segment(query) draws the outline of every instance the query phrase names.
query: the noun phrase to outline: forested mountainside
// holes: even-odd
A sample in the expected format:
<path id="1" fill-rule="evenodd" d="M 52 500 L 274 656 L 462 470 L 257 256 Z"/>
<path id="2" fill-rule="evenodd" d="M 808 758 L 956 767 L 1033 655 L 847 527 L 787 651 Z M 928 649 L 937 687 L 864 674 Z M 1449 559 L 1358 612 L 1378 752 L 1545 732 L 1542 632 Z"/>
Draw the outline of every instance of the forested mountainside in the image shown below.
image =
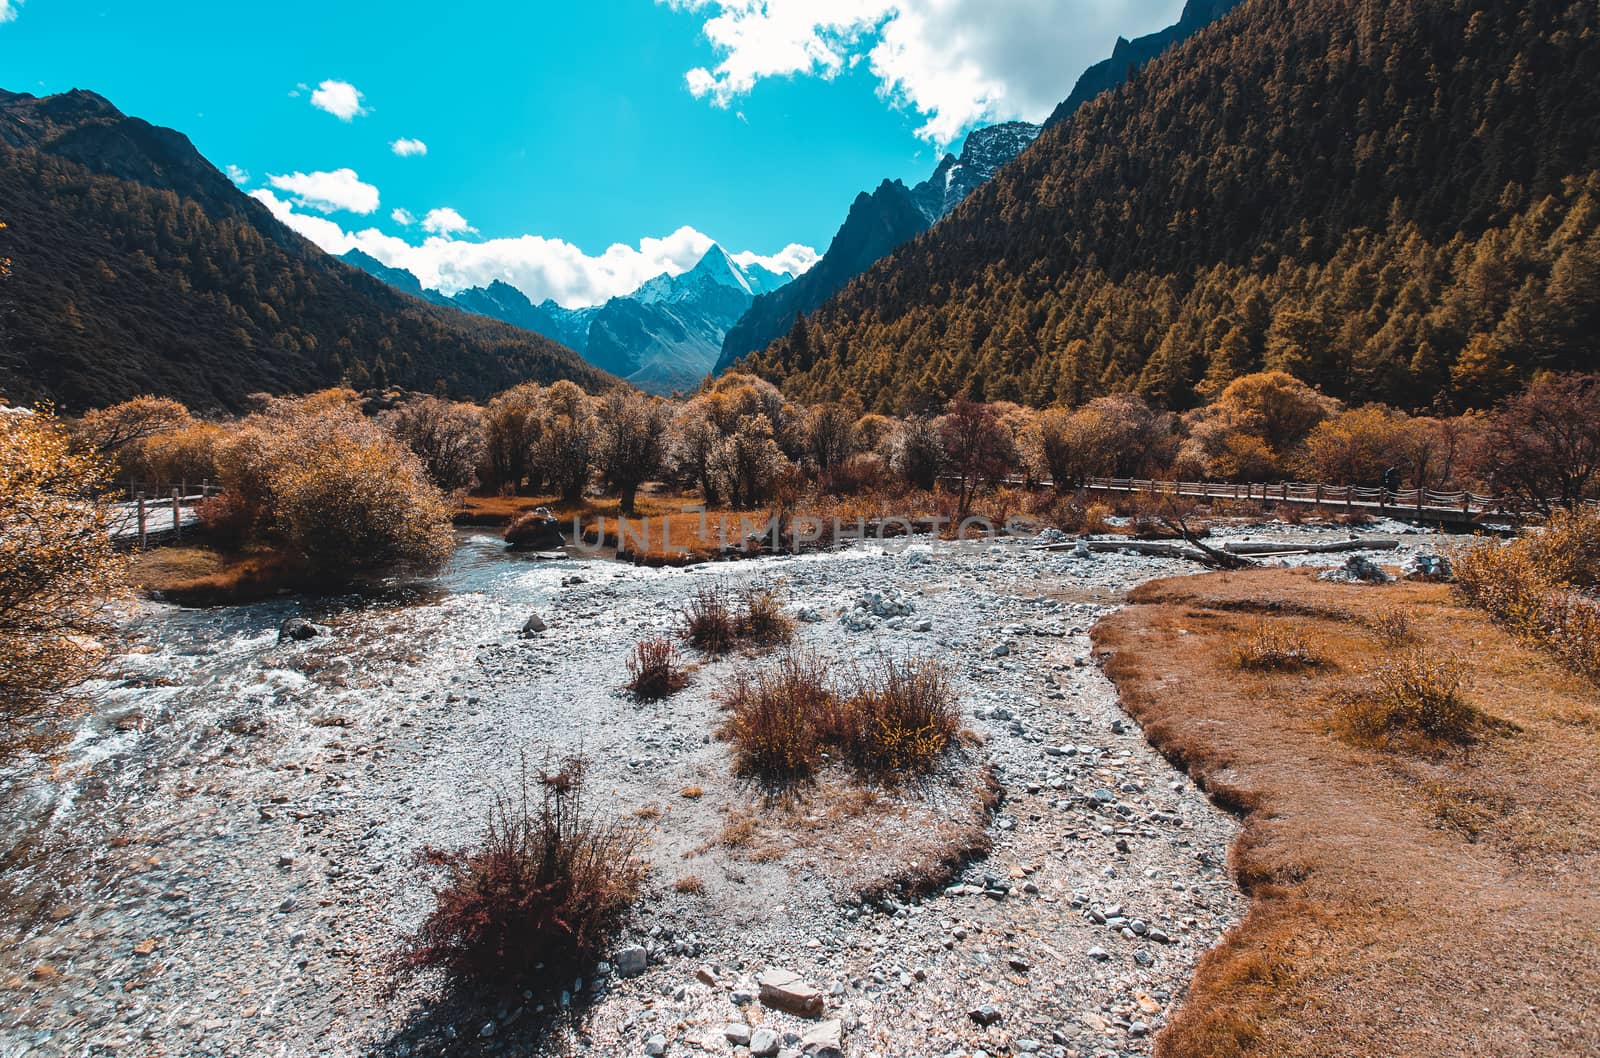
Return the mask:
<path id="1" fill-rule="evenodd" d="M 789 331 L 800 316 L 815 312 L 851 280 L 887 254 L 940 221 L 978 187 L 1030 145 L 1042 130 L 1039 126 L 1017 121 L 975 130 L 964 143 L 960 156 L 947 154 L 929 178 L 909 189 L 899 180 L 884 180 L 874 192 L 859 194 L 820 262 L 786 288 L 757 298 L 737 324 L 728 331 L 716 369 L 720 373 L 738 359 L 765 346 Z M 1050 115 L 1050 125 L 1067 119 L 1083 102 L 1119 84 L 1149 60 L 1235 6 L 1239 0 L 1188 0 L 1176 24 L 1131 42 L 1119 37 L 1112 55 L 1082 73 L 1069 97 Z"/>
<path id="2" fill-rule="evenodd" d="M 1591 2 L 1533 0 L 1512 6 L 1483 0 L 1250 0 L 1058 124 L 941 223 L 851 284 L 809 321 L 746 362 L 796 396 L 815 400 L 855 392 L 871 408 L 908 412 L 959 392 L 1050 405 L 1129 389 L 1179 408 L 1260 367 L 1283 368 L 1345 400 L 1481 407 L 1538 370 L 1600 367 L 1600 28 L 1600 8 Z"/>
<path id="3" fill-rule="evenodd" d="M 78 91 L 41 99 L 13 93 L 0 93 L 0 257 L 13 258 L 12 274 L 0 291 L 5 302 L 0 350 L 0 390 L 10 399 L 50 398 L 71 411 L 147 393 L 172 396 L 198 408 L 238 409 L 252 392 L 302 392 L 346 380 L 358 385 L 392 385 L 480 398 L 524 380 L 572 379 L 593 389 L 608 377 L 553 341 L 488 319 L 424 303 L 326 255 L 278 222 L 206 161 L 182 134 L 125 116 L 94 93 Z"/>

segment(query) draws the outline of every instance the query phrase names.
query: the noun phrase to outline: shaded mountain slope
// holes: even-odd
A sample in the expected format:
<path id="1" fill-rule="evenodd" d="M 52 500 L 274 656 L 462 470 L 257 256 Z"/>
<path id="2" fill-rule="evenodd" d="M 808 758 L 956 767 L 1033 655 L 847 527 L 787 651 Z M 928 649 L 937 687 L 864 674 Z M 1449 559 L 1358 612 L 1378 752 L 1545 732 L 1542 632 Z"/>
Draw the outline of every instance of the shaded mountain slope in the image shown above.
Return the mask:
<path id="1" fill-rule="evenodd" d="M 94 93 L 78 91 L 42 99 L 15 93 L 0 95 L 0 218 L 9 226 L 0 238 L 0 255 L 13 257 L 13 274 L 0 292 L 8 304 L 0 360 L 0 389 L 13 399 L 52 398 L 71 411 L 148 392 L 175 397 L 200 408 L 239 409 L 249 393 L 304 391 L 348 380 L 358 385 L 387 384 L 477 398 L 524 380 L 570 378 L 592 388 L 607 384 L 606 376 L 549 339 L 449 308 L 426 304 L 326 255 L 284 226 L 207 162 L 180 133 L 126 117 Z"/>

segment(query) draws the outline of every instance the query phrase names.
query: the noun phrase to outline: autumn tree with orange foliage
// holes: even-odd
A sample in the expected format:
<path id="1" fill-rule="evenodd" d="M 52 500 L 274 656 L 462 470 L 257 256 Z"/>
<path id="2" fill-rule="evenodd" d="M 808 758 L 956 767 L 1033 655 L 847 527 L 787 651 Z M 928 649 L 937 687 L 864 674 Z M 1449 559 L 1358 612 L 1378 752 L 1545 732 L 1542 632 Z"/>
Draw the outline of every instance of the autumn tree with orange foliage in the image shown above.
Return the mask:
<path id="1" fill-rule="evenodd" d="M 1240 377 L 1225 387 L 1214 404 L 1191 413 L 1185 418 L 1190 434 L 1179 450 L 1175 471 L 1181 477 L 1242 481 L 1258 481 L 1281 476 L 1299 457 L 1302 445 L 1315 426 L 1341 409 L 1339 403 L 1284 371 L 1267 371 Z"/>
<path id="2" fill-rule="evenodd" d="M 0 612 L 0 759 L 47 746 L 61 735 L 61 723 L 73 710 L 72 689 L 95 672 L 114 629 L 108 607 L 124 591 L 124 564 L 113 547 L 108 527 L 109 507 L 100 498 L 110 479 L 110 463 L 101 455 L 75 450 L 66 428 L 49 410 L 32 411 L 0 405 Z"/>
<path id="3" fill-rule="evenodd" d="M 241 423 L 222 455 L 221 477 L 230 496 L 244 512 L 258 541 L 282 548 L 312 575 L 337 582 L 361 573 L 402 565 L 428 570 L 442 565 L 452 546 L 448 506 L 442 493 L 428 478 L 419 458 L 380 426 L 362 416 L 351 392 L 335 390 L 296 399 L 279 399 Z"/>
<path id="4" fill-rule="evenodd" d="M 76 424 L 73 432 L 79 444 L 89 450 L 103 455 L 114 456 L 129 446 L 188 425 L 193 419 L 184 405 L 174 400 L 150 396 L 142 396 L 117 404 L 88 412 Z"/>

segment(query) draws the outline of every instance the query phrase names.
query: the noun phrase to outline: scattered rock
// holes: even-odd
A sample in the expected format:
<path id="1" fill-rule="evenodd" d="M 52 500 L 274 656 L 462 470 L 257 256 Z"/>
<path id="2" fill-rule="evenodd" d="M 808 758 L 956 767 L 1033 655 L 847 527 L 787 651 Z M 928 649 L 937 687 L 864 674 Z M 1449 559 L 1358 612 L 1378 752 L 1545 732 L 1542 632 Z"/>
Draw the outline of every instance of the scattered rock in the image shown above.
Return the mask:
<path id="1" fill-rule="evenodd" d="M 648 1038 L 644 1045 L 644 1054 L 650 1058 L 660 1058 L 666 1053 L 667 1041 L 664 1035 L 658 1033 Z"/>
<path id="2" fill-rule="evenodd" d="M 1342 566 L 1319 573 L 1319 580 L 1340 583 L 1386 584 L 1394 579 L 1376 563 L 1362 555 L 1351 555 Z"/>
<path id="3" fill-rule="evenodd" d="M 519 634 L 522 639 L 530 638 L 546 631 L 549 625 L 537 613 L 529 616 L 523 625 Z"/>
<path id="4" fill-rule="evenodd" d="M 761 1004 L 804 1017 L 819 1017 L 824 1010 L 824 999 L 821 992 L 790 971 L 774 969 L 759 973 L 756 978 Z"/>
<path id="5" fill-rule="evenodd" d="M 779 1053 L 780 1037 L 775 1031 L 769 1028 L 757 1028 L 750 1035 L 748 1044 L 752 1058 L 771 1058 Z"/>
<path id="6" fill-rule="evenodd" d="M 974 1008 L 967 1013 L 971 1020 L 980 1026 L 987 1027 L 1001 1021 L 1003 1016 L 998 1008 L 989 1004 Z"/>
<path id="7" fill-rule="evenodd" d="M 633 977 L 644 973 L 648 965 L 648 953 L 644 947 L 637 945 L 630 945 L 619 950 L 612 961 L 618 975 L 622 977 Z"/>
<path id="8" fill-rule="evenodd" d="M 1402 565 L 1402 575 L 1408 580 L 1430 582 L 1445 582 L 1453 579 L 1453 570 L 1448 556 L 1425 552 L 1418 552 L 1409 556 Z"/>
<path id="9" fill-rule="evenodd" d="M 817 1058 L 838 1058 L 842 1053 L 843 1024 L 840 1019 L 831 1019 L 821 1022 L 804 1032 L 800 1041 L 802 1051 L 813 1055 Z"/>

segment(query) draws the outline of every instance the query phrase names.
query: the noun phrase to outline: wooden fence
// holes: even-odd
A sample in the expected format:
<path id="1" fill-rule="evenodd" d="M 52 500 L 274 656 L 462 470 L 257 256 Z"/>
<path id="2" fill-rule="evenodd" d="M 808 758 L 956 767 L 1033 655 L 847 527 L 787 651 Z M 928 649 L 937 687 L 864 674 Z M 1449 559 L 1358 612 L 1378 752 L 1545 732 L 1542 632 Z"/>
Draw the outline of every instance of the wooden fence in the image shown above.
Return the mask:
<path id="1" fill-rule="evenodd" d="M 1441 522 L 1468 523 L 1498 516 L 1519 521 L 1532 513 L 1532 506 L 1515 498 L 1489 496 L 1465 491 L 1446 492 L 1427 489 L 1388 490 L 1377 488 L 1306 483 L 1246 484 L 1207 482 L 1185 482 L 1116 478 L 1090 478 L 1085 486 L 1087 491 L 1117 494 L 1147 494 L 1194 498 L 1320 506 Z"/>

